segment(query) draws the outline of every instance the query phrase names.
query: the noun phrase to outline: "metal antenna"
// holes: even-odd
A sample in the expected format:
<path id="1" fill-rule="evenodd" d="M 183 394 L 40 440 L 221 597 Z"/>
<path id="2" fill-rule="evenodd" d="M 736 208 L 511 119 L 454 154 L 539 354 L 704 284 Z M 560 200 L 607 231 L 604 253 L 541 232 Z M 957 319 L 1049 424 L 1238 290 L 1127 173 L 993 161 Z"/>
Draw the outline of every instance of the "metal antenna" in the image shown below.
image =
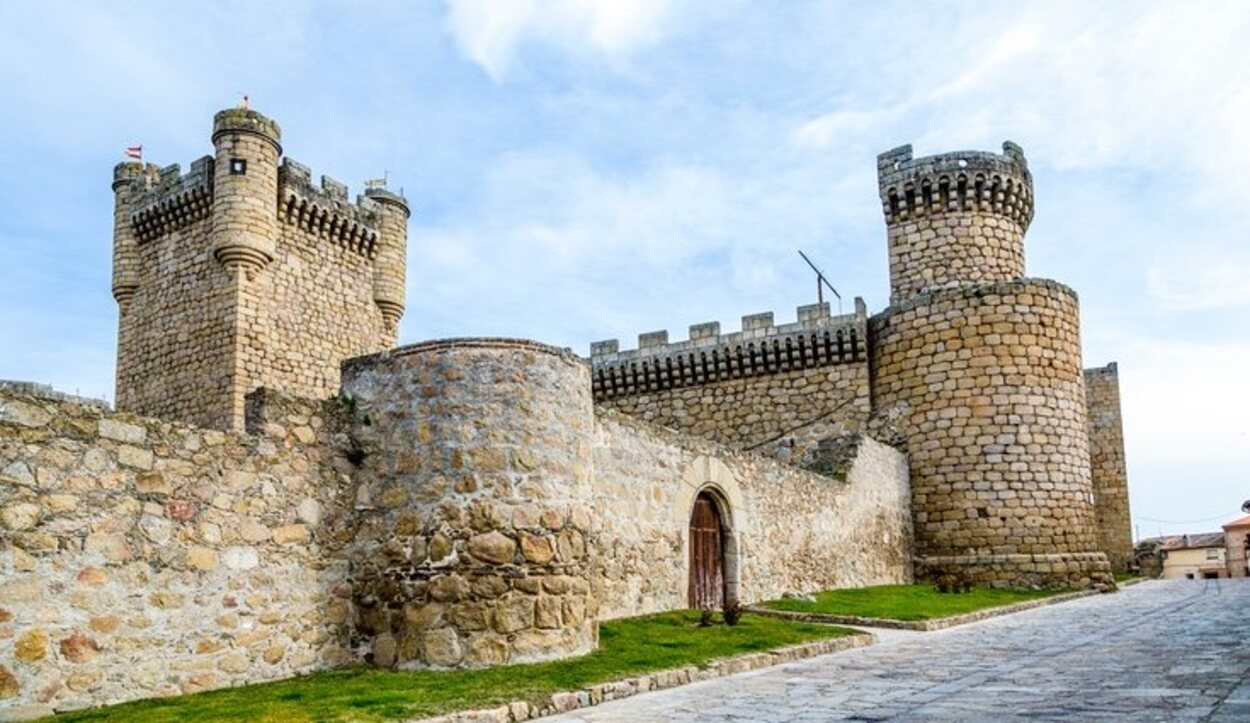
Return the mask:
<path id="1" fill-rule="evenodd" d="M 798 250 L 798 253 L 809 266 L 817 274 L 817 281 L 818 303 L 823 304 L 823 289 L 828 288 L 838 300 L 838 312 L 840 316 L 842 312 L 842 298 L 838 291 L 830 284 L 823 273 L 807 256 L 802 250 Z"/>

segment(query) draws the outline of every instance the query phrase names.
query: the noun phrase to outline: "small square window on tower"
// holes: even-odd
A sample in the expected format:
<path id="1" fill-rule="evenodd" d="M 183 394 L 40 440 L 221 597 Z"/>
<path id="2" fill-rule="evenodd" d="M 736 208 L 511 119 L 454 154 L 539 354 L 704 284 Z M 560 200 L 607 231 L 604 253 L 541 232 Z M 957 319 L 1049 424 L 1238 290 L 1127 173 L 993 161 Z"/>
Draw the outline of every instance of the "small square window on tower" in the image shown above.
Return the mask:
<path id="1" fill-rule="evenodd" d="M 245 159 L 237 158 L 231 158 L 229 162 L 229 171 L 231 175 L 243 175 L 246 173 L 247 163 Z"/>

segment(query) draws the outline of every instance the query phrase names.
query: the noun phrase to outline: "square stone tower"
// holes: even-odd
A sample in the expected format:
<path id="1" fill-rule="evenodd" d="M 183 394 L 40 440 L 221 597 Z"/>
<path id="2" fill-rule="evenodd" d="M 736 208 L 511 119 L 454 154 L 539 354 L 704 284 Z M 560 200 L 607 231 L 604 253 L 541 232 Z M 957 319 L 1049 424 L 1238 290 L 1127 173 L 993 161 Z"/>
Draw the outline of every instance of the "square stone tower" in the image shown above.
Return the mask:
<path id="1" fill-rule="evenodd" d="M 324 176 L 315 187 L 308 168 L 282 156 L 279 125 L 252 109 L 236 108 L 215 114 L 212 139 L 216 154 L 196 160 L 184 176 L 177 164 L 164 168 L 136 163 L 120 163 L 114 170 L 115 214 L 112 289 L 120 310 L 116 395 L 117 409 L 211 428 L 243 429 L 245 394 L 261 386 L 303 396 L 326 397 L 338 391 L 341 360 L 394 347 L 404 306 L 408 206 L 405 199 L 384 189 L 370 189 L 351 203 L 345 185 Z"/>

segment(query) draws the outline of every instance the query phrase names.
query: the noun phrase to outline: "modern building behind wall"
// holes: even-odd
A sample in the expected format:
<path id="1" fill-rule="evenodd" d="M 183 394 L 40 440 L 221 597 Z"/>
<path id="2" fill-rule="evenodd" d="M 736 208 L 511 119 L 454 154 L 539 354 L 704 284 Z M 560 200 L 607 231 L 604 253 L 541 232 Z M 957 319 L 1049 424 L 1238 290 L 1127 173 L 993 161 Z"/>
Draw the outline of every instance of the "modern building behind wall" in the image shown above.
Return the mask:
<path id="1" fill-rule="evenodd" d="M 1020 147 L 915 158 L 908 146 L 880 155 L 877 166 L 890 262 L 891 305 L 873 316 L 859 299 L 851 313 L 833 316 L 827 303 L 800 307 L 793 323 L 764 312 L 743 318 L 741 331 L 723 333 L 717 322 L 692 325 L 688 341 L 669 342 L 667 332 L 643 334 L 635 351 L 611 341 L 592 344 L 590 359 L 524 339 L 449 339 L 394 348 L 404 303 L 408 200 L 379 187 L 350 202 L 346 187 L 283 156 L 278 125 L 254 110 L 232 109 L 216 114 L 211 137 L 215 153 L 181 169 L 128 163 L 116 167 L 113 291 L 119 307 L 117 412 L 26 387 L 0 387 L 0 514 L 13 554 L 4 559 L 0 599 L 15 645 L 0 649 L 0 665 L 17 703 L 61 709 L 280 678 L 349 663 L 396 667 L 482 667 L 579 655 L 597 647 L 598 620 L 738 600 L 746 603 L 831 588 L 900 583 L 956 572 L 982 584 L 1113 588 L 1111 573 L 1129 565 L 1128 506 L 1116 366 L 1082 371 L 1076 294 L 1057 282 L 1025 277 L 1023 238 L 1034 214 L 1032 178 Z M 48 608 L 47 597 L 66 590 L 67 605 Z"/>

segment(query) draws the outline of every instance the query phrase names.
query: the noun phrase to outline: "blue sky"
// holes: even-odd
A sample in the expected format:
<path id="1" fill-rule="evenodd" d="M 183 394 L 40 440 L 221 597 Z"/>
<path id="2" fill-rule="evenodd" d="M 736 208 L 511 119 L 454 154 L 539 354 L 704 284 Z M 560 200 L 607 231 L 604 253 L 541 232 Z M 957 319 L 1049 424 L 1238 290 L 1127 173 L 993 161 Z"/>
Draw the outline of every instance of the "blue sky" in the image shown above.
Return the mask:
<path id="1" fill-rule="evenodd" d="M 143 142 L 149 162 L 183 164 L 209 152 L 211 115 L 248 92 L 256 108 L 279 121 L 290 156 L 353 187 L 386 171 L 411 201 L 408 307 L 402 341 L 461 335 L 520 335 L 586 352 L 588 342 L 666 328 L 680 340 L 689 324 L 718 319 L 730 331 L 743 314 L 773 310 L 783 323 L 814 296 L 811 276 L 794 251 L 802 247 L 823 266 L 847 299 L 860 294 L 876 312 L 888 299 L 885 241 L 875 182 L 875 154 L 907 142 L 921 155 L 963 149 L 997 150 L 1005 138 L 1022 143 L 1035 177 L 1037 213 L 1027 239 L 1028 274 L 1066 282 L 1081 293 L 1085 365 L 1120 361 L 1133 512 L 1142 534 L 1215 529 L 1250 496 L 1250 50 L 1250 4 L 1239 2 L 739 2 L 735 0 L 451 0 L 447 2 L 0 3 L 0 334 L 0 378 L 28 379 L 111 399 L 116 311 L 110 295 L 111 171 L 125 146 Z"/>

